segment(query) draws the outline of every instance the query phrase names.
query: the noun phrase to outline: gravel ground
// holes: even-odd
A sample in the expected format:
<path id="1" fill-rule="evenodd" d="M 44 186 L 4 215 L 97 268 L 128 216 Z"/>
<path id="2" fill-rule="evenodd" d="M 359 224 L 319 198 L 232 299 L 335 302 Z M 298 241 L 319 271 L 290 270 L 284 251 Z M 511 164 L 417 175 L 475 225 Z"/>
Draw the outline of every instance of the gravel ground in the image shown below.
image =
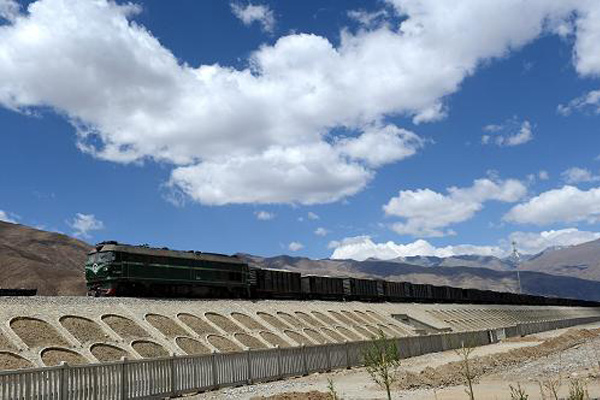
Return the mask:
<path id="1" fill-rule="evenodd" d="M 150 337 L 149 333 L 147 332 L 135 322 L 127 318 L 115 315 L 108 315 L 103 318 L 103 321 L 107 324 L 120 336 L 124 339 L 128 339 L 144 337 Z"/>
<path id="2" fill-rule="evenodd" d="M 241 330 L 239 326 L 229 319 L 219 314 L 215 313 L 206 313 L 205 315 L 207 319 L 222 329 L 226 332 L 231 333 L 239 332 Z"/>
<path id="3" fill-rule="evenodd" d="M 73 336 L 83 343 L 104 341 L 110 337 L 103 332 L 100 326 L 96 323 L 90 320 L 84 318 L 69 316 L 61 318 L 60 322 Z"/>
<path id="4" fill-rule="evenodd" d="M 207 339 L 209 343 L 218 349 L 222 352 L 232 352 L 241 350 L 240 346 L 239 346 L 230 340 L 222 336 L 218 335 L 209 335 Z"/>
<path id="5" fill-rule="evenodd" d="M 0 349 L 13 349 L 14 347 L 2 333 L 0 333 Z"/>
<path id="6" fill-rule="evenodd" d="M 238 333 L 234 335 L 234 337 L 245 346 L 248 348 L 253 349 L 264 349 L 269 348 L 259 340 L 253 336 L 243 333 Z"/>
<path id="7" fill-rule="evenodd" d="M 244 314 L 240 313 L 233 313 L 232 312 L 231 317 L 244 326 L 249 329 L 254 330 L 266 330 L 267 328 L 259 323 L 254 319 Z"/>
<path id="8" fill-rule="evenodd" d="M 154 314 L 150 314 L 146 316 L 146 320 L 152 325 L 156 328 L 167 337 L 172 338 L 179 336 L 184 336 L 188 333 L 173 320 L 167 317 L 160 315 Z"/>
<path id="9" fill-rule="evenodd" d="M 45 322 L 37 319 L 29 318 L 19 318 L 12 321 L 10 326 L 15 333 L 30 347 L 45 346 L 60 346 L 69 345 L 66 341 L 52 326 Z"/>
<path id="10" fill-rule="evenodd" d="M 91 349 L 91 353 L 100 361 L 105 361 L 103 362 L 120 360 L 123 357 L 131 358 L 130 354 L 122 349 L 113 346 L 102 344 L 95 344 Z"/>
<path id="11" fill-rule="evenodd" d="M 53 366 L 58 365 L 63 361 L 70 365 L 80 365 L 85 364 L 88 362 L 85 358 L 78 354 L 69 350 L 59 349 L 48 349 L 42 353 L 42 360 L 46 366 Z"/>
<path id="12" fill-rule="evenodd" d="M 11 353 L 5 352 L 0 352 L 0 371 L 3 370 L 17 369 L 26 368 L 32 367 L 32 363 L 25 359 L 17 355 Z"/>
<path id="13" fill-rule="evenodd" d="M 208 354 L 212 352 L 208 347 L 197 340 L 191 338 L 185 337 L 179 337 L 177 341 L 178 346 L 182 348 L 187 354 L 192 355 Z"/>
<path id="14" fill-rule="evenodd" d="M 168 351 L 161 346 L 153 342 L 145 341 L 137 341 L 132 344 L 132 346 L 142 357 L 147 358 L 156 358 L 169 356 Z"/>
<path id="15" fill-rule="evenodd" d="M 202 336 L 213 333 L 217 333 L 217 331 L 205 321 L 197 317 L 190 314 L 179 314 L 178 318 L 188 326 L 195 332 L 199 335 Z"/>

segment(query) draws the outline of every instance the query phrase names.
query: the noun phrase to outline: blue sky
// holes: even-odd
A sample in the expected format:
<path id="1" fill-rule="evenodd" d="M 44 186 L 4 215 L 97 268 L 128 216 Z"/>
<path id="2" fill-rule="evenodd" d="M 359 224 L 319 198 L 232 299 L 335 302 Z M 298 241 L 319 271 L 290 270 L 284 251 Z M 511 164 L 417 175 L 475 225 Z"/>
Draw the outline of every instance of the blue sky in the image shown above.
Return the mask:
<path id="1" fill-rule="evenodd" d="M 111 239 L 127 242 L 229 253 L 243 252 L 267 256 L 285 253 L 313 257 L 390 258 L 410 255 L 507 254 L 514 239 L 522 252 L 534 253 L 548 246 L 574 244 L 600 238 L 600 141 L 598 134 L 600 107 L 600 5 L 594 1 L 509 1 L 440 3 L 432 0 L 260 2 L 139 1 L 132 3 L 62 0 L 0 1 L 0 219 L 76 235 L 89 242 Z"/>

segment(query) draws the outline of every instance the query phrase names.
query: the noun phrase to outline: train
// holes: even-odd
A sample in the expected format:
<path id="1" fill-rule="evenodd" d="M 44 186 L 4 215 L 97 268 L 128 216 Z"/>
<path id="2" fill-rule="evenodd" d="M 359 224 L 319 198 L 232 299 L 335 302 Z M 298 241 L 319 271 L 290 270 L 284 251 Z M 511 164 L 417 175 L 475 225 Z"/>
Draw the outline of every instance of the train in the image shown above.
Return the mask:
<path id="1" fill-rule="evenodd" d="M 105 241 L 97 244 L 88 255 L 85 265 L 85 274 L 89 296 L 169 297 L 276 299 L 351 301 L 384 302 L 440 303 L 576 306 L 599 307 L 600 302 L 525 294 L 422 284 L 353 277 L 337 277 L 301 274 L 297 272 L 252 266 L 236 255 L 228 255 L 195 251 L 180 251 L 167 248 L 156 248 L 145 245 L 130 245 L 112 241 Z"/>

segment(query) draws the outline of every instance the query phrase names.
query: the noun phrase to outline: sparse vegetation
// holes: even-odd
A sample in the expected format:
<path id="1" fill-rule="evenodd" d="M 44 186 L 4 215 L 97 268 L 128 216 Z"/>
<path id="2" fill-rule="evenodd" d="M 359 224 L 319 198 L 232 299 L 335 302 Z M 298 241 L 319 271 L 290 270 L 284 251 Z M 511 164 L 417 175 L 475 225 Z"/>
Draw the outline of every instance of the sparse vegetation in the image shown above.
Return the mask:
<path id="1" fill-rule="evenodd" d="M 472 354 L 475 349 L 472 345 L 463 343 L 461 347 L 455 351 L 460 358 L 460 374 L 465 380 L 466 389 L 465 390 L 466 394 L 469 396 L 469 400 L 475 400 L 475 398 L 473 386 L 476 380 L 477 375 L 474 369 L 471 364 L 471 358 Z"/>
<path id="2" fill-rule="evenodd" d="M 327 387 L 330 400 L 343 400 L 339 396 L 337 392 L 334 384 L 333 379 L 329 378 L 327 379 L 328 383 Z"/>
<path id="3" fill-rule="evenodd" d="M 396 343 L 393 339 L 388 339 L 380 329 L 378 337 L 373 340 L 371 346 L 364 352 L 364 360 L 366 369 L 373 381 L 386 391 L 388 400 L 391 400 L 391 388 L 397 379 L 397 371 L 400 366 L 400 361 L 399 354 Z"/>
<path id="4" fill-rule="evenodd" d="M 528 400 L 529 396 L 526 392 L 521 386 L 518 382 L 517 386 L 509 385 L 511 400 Z"/>
<path id="5" fill-rule="evenodd" d="M 579 379 L 575 379 L 570 382 L 569 393 L 567 400 L 589 400 L 590 398 L 587 388 L 586 384 L 583 380 Z"/>

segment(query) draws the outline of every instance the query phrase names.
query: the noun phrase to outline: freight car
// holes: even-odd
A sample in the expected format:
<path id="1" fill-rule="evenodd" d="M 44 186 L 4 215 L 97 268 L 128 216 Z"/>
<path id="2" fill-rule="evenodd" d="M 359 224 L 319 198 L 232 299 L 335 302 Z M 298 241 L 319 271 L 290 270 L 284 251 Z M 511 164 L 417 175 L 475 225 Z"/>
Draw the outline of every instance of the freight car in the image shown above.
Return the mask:
<path id="1" fill-rule="evenodd" d="M 101 242 L 88 255 L 85 268 L 89 295 L 98 296 L 141 296 L 222 297 L 306 299 L 348 301 L 377 301 L 443 303 L 585 306 L 600 306 L 598 302 L 547 297 L 514 293 L 505 293 L 486 290 L 457 288 L 451 287 L 350 277 L 335 277 L 311 275 L 302 275 L 296 272 L 252 267 L 238 257 L 193 251 L 179 251 L 121 244 L 116 242 Z"/>

